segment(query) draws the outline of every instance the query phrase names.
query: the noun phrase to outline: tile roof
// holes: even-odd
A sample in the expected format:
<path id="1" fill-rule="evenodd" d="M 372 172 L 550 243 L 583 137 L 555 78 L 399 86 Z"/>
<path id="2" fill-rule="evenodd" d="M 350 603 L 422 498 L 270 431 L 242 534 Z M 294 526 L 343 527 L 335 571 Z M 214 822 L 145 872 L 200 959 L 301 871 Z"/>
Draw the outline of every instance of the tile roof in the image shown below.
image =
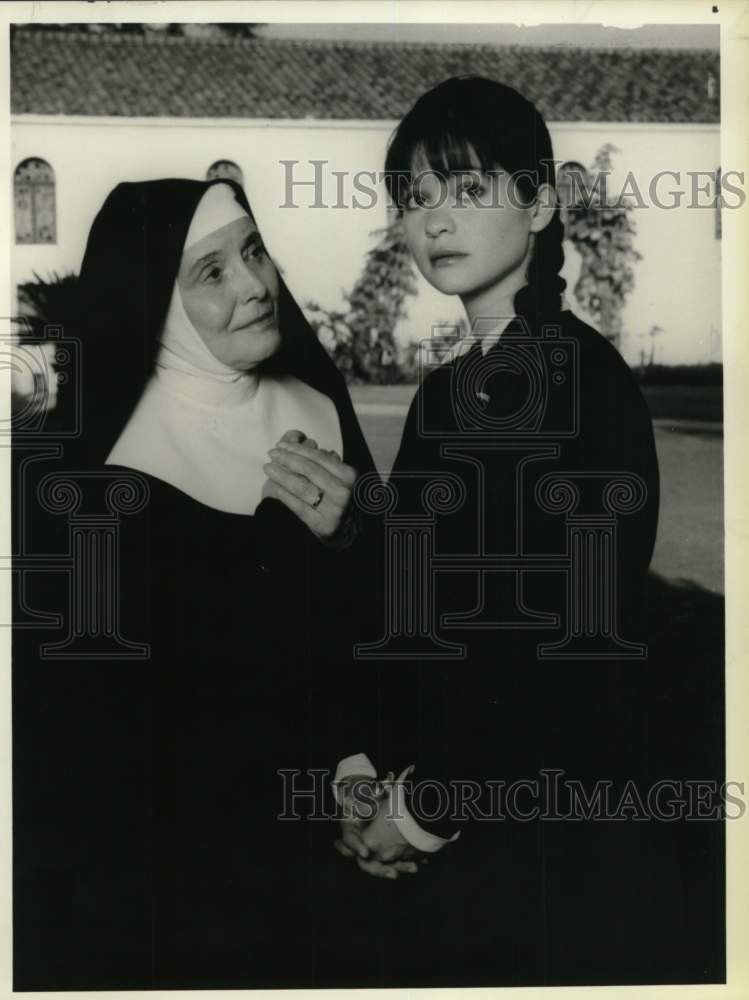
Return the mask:
<path id="1" fill-rule="evenodd" d="M 266 39 L 208 39 L 18 30 L 13 42 L 11 102 L 13 114 L 259 118 L 398 119 L 422 92 L 450 75 L 472 73 L 490 76 L 512 84 L 537 104 L 548 120 L 555 121 L 710 122 L 719 121 L 719 54 L 708 50 L 596 49 L 503 47 L 493 45 L 384 43 Z"/>

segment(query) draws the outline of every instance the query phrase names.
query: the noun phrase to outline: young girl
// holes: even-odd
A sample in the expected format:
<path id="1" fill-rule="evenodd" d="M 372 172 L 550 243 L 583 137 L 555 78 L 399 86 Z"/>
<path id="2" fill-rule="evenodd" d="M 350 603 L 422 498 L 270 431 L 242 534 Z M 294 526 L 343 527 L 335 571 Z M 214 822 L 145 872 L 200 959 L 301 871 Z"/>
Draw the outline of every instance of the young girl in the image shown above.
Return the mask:
<path id="1" fill-rule="evenodd" d="M 546 639 L 546 653 L 588 658 L 635 655 L 631 622 L 654 546 L 658 507 L 658 472 L 650 415 L 634 377 L 612 344 L 568 310 L 563 298 L 563 229 L 554 186 L 554 161 L 550 135 L 537 108 L 512 89 L 484 78 L 450 79 L 422 97 L 399 125 L 386 157 L 391 192 L 403 219 L 405 237 L 422 274 L 439 291 L 460 296 L 472 334 L 453 351 L 451 362 L 429 373 L 411 407 L 391 479 L 408 510 L 415 510 L 414 473 L 450 473 L 463 483 L 467 499 L 455 514 L 437 520 L 437 550 L 459 556 L 477 553 L 538 558 L 533 574 L 524 566 L 495 566 L 482 573 L 453 573 L 443 584 L 443 612 L 454 612 L 453 623 L 468 627 L 467 644 L 475 648 L 479 636 L 495 649 L 501 627 L 531 629 L 533 646 Z M 616 540 L 586 539 L 596 573 L 569 566 L 570 585 L 549 561 L 565 552 L 569 525 L 560 513 L 576 518 L 616 517 Z M 631 503 L 612 507 L 607 489 L 632 491 Z M 552 493 L 563 486 L 572 491 L 566 508 L 555 507 Z M 551 630 L 548 615 L 560 616 L 559 627 Z M 459 445 L 471 453 L 457 455 Z"/>
<path id="2" fill-rule="evenodd" d="M 488 821 L 447 824 L 432 795 L 399 795 L 400 814 L 393 819 L 383 811 L 364 832 L 348 823 L 342 848 L 368 855 L 358 865 L 381 876 L 390 864 L 429 850 L 440 863 L 414 877 L 426 894 L 418 908 L 418 921 L 433 960 L 443 964 L 442 980 L 479 985 L 563 981 L 563 961 L 555 965 L 548 941 L 562 953 L 578 934 L 595 933 L 576 901 L 581 884 L 604 924 L 582 858 L 642 877 L 633 835 L 616 849 L 591 836 L 566 837 L 572 826 L 534 823 L 548 803 L 534 802 L 532 785 L 505 802 L 493 795 L 503 783 L 538 778 L 540 768 L 568 769 L 580 777 L 595 762 L 594 778 L 639 773 L 627 748 L 639 745 L 641 715 L 617 715 L 631 692 L 632 656 L 644 655 L 633 617 L 654 545 L 658 508 L 658 472 L 651 419 L 632 373 L 610 342 L 568 310 L 563 299 L 563 228 L 556 199 L 553 149 L 539 110 L 513 89 L 486 78 L 450 78 L 421 97 L 400 123 L 389 146 L 385 173 L 418 269 L 436 289 L 461 298 L 472 333 L 424 378 L 410 409 L 390 481 L 398 497 L 395 514 L 415 519 L 434 532 L 433 551 L 442 565 L 387 622 L 378 689 L 384 698 L 377 731 L 357 769 L 367 777 L 415 764 L 410 783 L 438 778 L 441 789 L 455 789 L 453 782 L 474 782 L 480 790 L 456 818 Z M 408 637 L 391 629 L 410 609 L 420 616 L 411 634 L 464 645 L 457 659 L 408 655 Z M 461 498 L 448 512 L 435 511 L 425 486 L 443 481 Z M 634 910 L 627 955 L 652 953 Z M 610 975 L 617 961 L 606 942 L 596 937 L 597 958 Z M 438 920 L 429 922 L 428 892 L 443 896 Z M 612 903 L 623 921 L 632 899 Z M 402 579 L 415 572 L 416 565 L 401 567 Z M 449 844 L 450 834 L 464 827 L 462 838 Z M 558 866 L 549 851 L 567 860 Z"/>

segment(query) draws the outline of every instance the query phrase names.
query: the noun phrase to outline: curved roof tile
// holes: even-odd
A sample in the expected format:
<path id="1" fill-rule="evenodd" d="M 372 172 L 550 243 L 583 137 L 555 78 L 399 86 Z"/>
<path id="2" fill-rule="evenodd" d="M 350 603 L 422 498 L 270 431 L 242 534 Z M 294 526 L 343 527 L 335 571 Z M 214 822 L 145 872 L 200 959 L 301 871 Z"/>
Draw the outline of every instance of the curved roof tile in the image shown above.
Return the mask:
<path id="1" fill-rule="evenodd" d="M 472 73 L 507 81 L 535 102 L 548 120 L 556 121 L 709 122 L 719 121 L 719 54 L 708 50 L 685 50 L 537 48 L 463 44 L 376 43 L 269 39 L 210 39 L 22 30 L 19 26 L 13 40 L 11 99 L 12 113 L 108 116 L 152 116 L 305 119 L 398 119 L 422 92 L 450 75 Z"/>

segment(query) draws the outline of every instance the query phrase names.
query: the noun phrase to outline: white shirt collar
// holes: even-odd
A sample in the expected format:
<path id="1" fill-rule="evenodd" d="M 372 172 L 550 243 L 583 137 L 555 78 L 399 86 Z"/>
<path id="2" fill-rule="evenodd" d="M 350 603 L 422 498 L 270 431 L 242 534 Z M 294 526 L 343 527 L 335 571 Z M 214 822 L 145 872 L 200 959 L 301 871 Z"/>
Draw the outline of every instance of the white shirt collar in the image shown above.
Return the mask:
<path id="1" fill-rule="evenodd" d="M 485 333 L 477 331 L 475 324 L 466 336 L 458 340 L 446 353 L 442 363 L 452 362 L 468 353 L 477 342 L 481 345 L 482 355 L 485 356 L 499 341 L 507 328 L 515 317 L 508 317 L 490 331 Z"/>

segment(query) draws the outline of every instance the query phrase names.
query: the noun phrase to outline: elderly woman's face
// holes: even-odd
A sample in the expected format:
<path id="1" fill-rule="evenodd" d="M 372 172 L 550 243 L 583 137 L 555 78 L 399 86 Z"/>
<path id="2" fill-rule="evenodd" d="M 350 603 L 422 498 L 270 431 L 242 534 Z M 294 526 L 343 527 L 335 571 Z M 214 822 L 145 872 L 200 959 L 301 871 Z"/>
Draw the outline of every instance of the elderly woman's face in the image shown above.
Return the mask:
<path id="1" fill-rule="evenodd" d="M 199 240 L 184 251 L 178 275 L 178 282 L 186 313 L 212 354 L 223 363 L 239 370 L 249 369 L 271 356 L 278 350 L 281 340 L 277 320 L 277 308 L 279 285 L 277 272 L 266 251 L 253 220 L 247 216 L 232 222 Z"/>

